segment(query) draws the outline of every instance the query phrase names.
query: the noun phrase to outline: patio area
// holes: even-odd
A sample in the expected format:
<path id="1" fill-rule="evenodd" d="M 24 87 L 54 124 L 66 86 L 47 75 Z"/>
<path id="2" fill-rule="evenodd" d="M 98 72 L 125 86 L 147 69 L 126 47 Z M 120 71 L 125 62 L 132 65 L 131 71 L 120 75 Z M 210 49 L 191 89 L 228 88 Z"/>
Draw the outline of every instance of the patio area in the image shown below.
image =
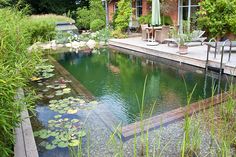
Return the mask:
<path id="1" fill-rule="evenodd" d="M 109 41 L 109 45 L 112 46 L 123 48 L 134 51 L 136 51 L 143 54 L 160 57 L 181 63 L 189 64 L 190 65 L 199 67 L 204 68 L 206 67 L 207 51 L 207 46 L 203 44 L 203 45 L 198 44 L 200 43 L 190 43 L 191 46 L 188 49 L 188 54 L 184 55 L 181 55 L 177 52 L 180 50 L 176 47 L 169 46 L 166 44 L 160 44 L 157 46 L 148 46 L 146 41 L 144 41 L 139 37 L 130 37 L 132 38 L 122 39 L 110 39 Z M 223 61 L 223 73 L 231 75 L 236 76 L 236 70 L 235 72 L 236 64 L 236 53 L 234 53 L 236 50 L 235 48 L 232 48 L 232 52 L 230 61 L 228 61 L 229 49 L 230 48 L 226 46 Z M 214 58 L 214 49 L 211 49 L 209 56 L 209 61 L 208 66 L 216 68 L 220 68 L 220 61 L 221 55 L 219 52 L 216 56 L 216 58 Z"/>

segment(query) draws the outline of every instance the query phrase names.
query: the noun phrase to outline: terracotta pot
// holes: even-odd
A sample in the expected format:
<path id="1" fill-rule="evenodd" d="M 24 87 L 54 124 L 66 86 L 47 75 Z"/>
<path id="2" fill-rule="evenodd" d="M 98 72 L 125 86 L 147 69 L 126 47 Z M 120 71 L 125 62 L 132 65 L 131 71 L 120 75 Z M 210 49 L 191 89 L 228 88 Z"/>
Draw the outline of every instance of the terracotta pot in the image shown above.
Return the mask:
<path id="1" fill-rule="evenodd" d="M 183 46 L 179 46 L 179 54 L 182 55 L 186 55 L 188 52 L 188 46 L 184 45 Z"/>

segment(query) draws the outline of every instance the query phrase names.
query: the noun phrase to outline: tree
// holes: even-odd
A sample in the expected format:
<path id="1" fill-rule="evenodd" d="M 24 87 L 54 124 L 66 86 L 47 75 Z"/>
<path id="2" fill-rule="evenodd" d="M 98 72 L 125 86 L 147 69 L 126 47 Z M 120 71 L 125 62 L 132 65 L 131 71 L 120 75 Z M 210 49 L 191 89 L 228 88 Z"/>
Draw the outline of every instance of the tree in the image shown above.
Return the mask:
<path id="1" fill-rule="evenodd" d="M 31 5 L 32 9 L 32 11 L 34 14 L 51 13 L 60 14 L 67 13 L 70 9 L 70 11 L 75 10 L 76 10 L 77 6 L 76 4 L 76 0 L 26 0 L 27 3 Z"/>
<path id="2" fill-rule="evenodd" d="M 79 7 L 77 10 L 77 21 L 76 19 L 77 27 L 80 29 L 89 29 L 90 27 L 90 23 L 95 20 L 99 19 L 105 22 L 105 16 L 106 14 L 102 4 L 102 1 L 100 0 L 91 0 L 90 3 L 89 7 Z"/>

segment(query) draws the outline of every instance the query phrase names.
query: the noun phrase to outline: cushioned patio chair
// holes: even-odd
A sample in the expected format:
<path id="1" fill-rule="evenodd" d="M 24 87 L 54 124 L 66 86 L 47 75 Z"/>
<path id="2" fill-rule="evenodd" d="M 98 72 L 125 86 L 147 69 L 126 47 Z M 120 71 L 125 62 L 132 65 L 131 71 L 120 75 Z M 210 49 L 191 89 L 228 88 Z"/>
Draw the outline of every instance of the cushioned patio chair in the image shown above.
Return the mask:
<path id="1" fill-rule="evenodd" d="M 166 40 L 169 36 L 170 28 L 170 26 L 162 26 L 162 29 L 160 30 L 156 30 L 155 33 L 155 40 L 161 43 L 165 41 L 165 38 Z"/>

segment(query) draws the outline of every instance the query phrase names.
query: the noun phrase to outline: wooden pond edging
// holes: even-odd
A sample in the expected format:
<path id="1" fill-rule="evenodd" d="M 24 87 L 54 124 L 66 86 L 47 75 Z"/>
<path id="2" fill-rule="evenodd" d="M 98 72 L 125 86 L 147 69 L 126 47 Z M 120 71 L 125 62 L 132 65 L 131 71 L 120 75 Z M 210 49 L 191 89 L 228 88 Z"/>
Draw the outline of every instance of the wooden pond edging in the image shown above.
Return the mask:
<path id="1" fill-rule="evenodd" d="M 198 112 L 211 107 L 212 106 L 222 103 L 227 101 L 230 96 L 234 97 L 235 99 L 235 92 L 232 96 L 229 92 L 224 92 L 226 93 L 216 95 L 216 96 L 209 98 L 193 103 L 188 106 L 178 108 L 150 118 L 127 125 L 121 128 L 123 141 L 126 141 L 134 137 L 135 133 L 137 135 L 141 134 L 143 128 L 144 133 L 145 132 L 149 130 L 153 130 L 162 127 L 160 126 L 165 126 L 178 120 L 183 119 L 186 114 L 191 115 Z"/>
<path id="2" fill-rule="evenodd" d="M 15 129 L 16 138 L 16 142 L 14 148 L 14 157 L 39 157 L 38 152 L 35 141 L 31 124 L 29 116 L 28 111 L 26 108 L 21 114 L 21 117 L 22 121 L 19 126 L 19 127 Z M 23 89 L 19 89 L 17 94 L 16 99 L 19 99 L 25 96 L 24 95 Z"/>

